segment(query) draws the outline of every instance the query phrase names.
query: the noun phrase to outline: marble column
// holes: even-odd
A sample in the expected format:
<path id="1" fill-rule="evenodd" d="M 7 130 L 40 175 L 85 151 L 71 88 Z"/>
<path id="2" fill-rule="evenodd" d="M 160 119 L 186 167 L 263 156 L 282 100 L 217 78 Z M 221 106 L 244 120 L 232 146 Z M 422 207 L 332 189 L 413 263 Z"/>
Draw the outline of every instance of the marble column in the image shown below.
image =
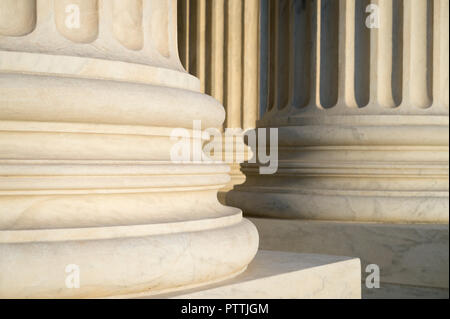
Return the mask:
<path id="1" fill-rule="evenodd" d="M 341 220 L 448 223 L 448 22 L 448 1 L 378 1 L 380 29 L 367 29 L 365 9 L 370 1 L 286 1 L 270 1 L 270 56 L 268 110 L 257 127 L 276 127 L 279 131 L 279 168 L 275 175 L 258 175 L 254 165 L 244 165 L 248 183 L 237 188 L 231 199 L 250 215 L 325 220 Z"/>
<path id="2" fill-rule="evenodd" d="M 401 262 L 404 270 L 416 262 L 417 252 L 431 243 L 435 253 L 425 252 L 432 259 L 421 273 L 441 273 L 440 280 L 422 281 L 399 274 L 396 283 L 407 284 L 414 280 L 417 286 L 437 286 L 448 289 L 448 240 L 449 202 L 448 191 L 449 39 L 448 0 L 417 0 L 389 1 L 348 0 L 344 1 L 326 0 L 303 1 L 297 0 L 269 0 L 269 34 L 264 34 L 268 43 L 268 73 L 261 76 L 268 78 L 267 111 L 257 126 L 261 128 L 279 128 L 279 156 L 278 171 L 272 175 L 259 175 L 257 164 L 244 164 L 242 169 L 247 178 L 246 183 L 237 187 L 227 195 L 227 204 L 241 208 L 249 216 L 292 220 L 340 222 L 342 226 L 357 222 L 396 225 L 406 225 L 415 229 L 414 243 L 405 239 L 403 248 L 392 246 L 392 251 L 379 255 L 377 260 L 366 259 L 361 248 L 363 262 L 384 263 L 391 255 L 410 253 L 409 259 L 402 255 Z M 269 234 L 272 224 L 269 219 L 262 234 L 264 248 L 293 250 L 295 245 L 284 240 L 285 236 L 293 237 L 308 233 L 306 223 L 302 232 L 293 230 L 286 222 L 285 230 L 292 233 Z M 395 236 L 395 230 L 385 234 L 365 223 L 371 230 L 373 249 L 390 247 L 389 236 Z M 421 224 L 438 225 L 439 233 L 448 239 L 446 243 L 432 243 L 438 237 L 434 231 L 422 238 Z M 363 241 L 352 237 L 352 242 L 344 243 L 350 250 L 338 252 L 347 255 Z M 308 252 L 333 253 L 325 248 L 313 250 L 321 243 L 303 248 Z M 436 258 L 446 258 L 438 270 L 430 268 Z M 335 239 L 340 237 L 337 224 L 327 227 L 335 229 Z M 384 268 L 389 273 L 395 260 Z M 265 230 L 273 242 L 265 241 Z M 308 238 L 298 237 L 299 245 Z M 447 263 L 446 273 L 441 266 Z"/>
<path id="3" fill-rule="evenodd" d="M 224 109 L 219 102 L 201 92 L 201 81 L 185 72 L 178 56 L 177 33 L 177 2 L 152 0 L 108 1 L 86 0 L 2 0 L 0 4 L 0 297 L 100 297 L 142 293 L 151 294 L 215 282 L 234 276 L 245 270 L 257 251 L 258 237 L 255 227 L 242 217 L 241 210 L 220 205 L 216 192 L 229 182 L 228 165 L 192 162 L 180 164 L 172 162 L 169 154 L 175 142 L 171 137 L 174 128 L 192 129 L 194 120 L 202 120 L 202 128 L 220 127 L 225 119 Z M 201 138 L 193 135 L 191 141 L 201 143 Z M 79 289 L 76 284 L 75 275 L 79 275 Z"/>
<path id="4" fill-rule="evenodd" d="M 235 140 L 240 146 L 226 145 L 224 137 L 222 149 L 225 153 L 227 147 L 233 150 L 233 159 L 227 160 L 224 153 L 222 159 L 231 163 L 231 180 L 226 187 L 221 190 L 219 196 L 222 200 L 226 193 L 235 185 L 245 182 L 245 177 L 240 171 L 239 164 L 252 156 L 250 149 L 243 145 L 243 132 L 250 129 L 254 129 L 259 115 L 259 29 L 260 1 L 256 0 L 178 0 L 179 16 L 179 47 L 181 60 L 186 70 L 200 79 L 202 92 L 212 96 L 224 105 L 226 112 L 226 119 L 223 125 L 223 129 L 238 129 L 233 132 L 236 136 Z"/>

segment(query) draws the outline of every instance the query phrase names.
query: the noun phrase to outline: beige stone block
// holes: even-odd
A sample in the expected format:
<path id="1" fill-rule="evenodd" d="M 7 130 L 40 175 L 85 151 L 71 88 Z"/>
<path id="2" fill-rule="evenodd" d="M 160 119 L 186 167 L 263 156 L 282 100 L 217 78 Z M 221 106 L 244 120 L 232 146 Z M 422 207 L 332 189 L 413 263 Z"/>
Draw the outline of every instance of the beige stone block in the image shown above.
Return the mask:
<path id="1" fill-rule="evenodd" d="M 448 288 L 449 280 L 449 230 L 448 225 L 426 225 L 386 224 L 343 222 L 326 222 L 291 220 L 250 218 L 257 227 L 260 235 L 260 249 L 287 251 L 302 253 L 331 254 L 357 257 L 361 259 L 363 280 L 368 273 L 365 273 L 365 269 L 368 264 L 377 264 L 380 268 L 380 276 L 382 287 L 385 283 L 429 287 Z"/>
<path id="2" fill-rule="evenodd" d="M 214 298 L 221 299 L 253 299 L 257 298 L 266 299 L 296 298 L 303 299 L 329 299 L 342 298 L 357 299 L 361 298 L 360 275 L 360 259 L 322 255 L 303 254 L 272 251 L 259 251 L 257 255 L 246 271 L 233 279 L 216 284 L 195 289 L 162 295 L 153 296 L 153 298 L 205 299 Z"/>

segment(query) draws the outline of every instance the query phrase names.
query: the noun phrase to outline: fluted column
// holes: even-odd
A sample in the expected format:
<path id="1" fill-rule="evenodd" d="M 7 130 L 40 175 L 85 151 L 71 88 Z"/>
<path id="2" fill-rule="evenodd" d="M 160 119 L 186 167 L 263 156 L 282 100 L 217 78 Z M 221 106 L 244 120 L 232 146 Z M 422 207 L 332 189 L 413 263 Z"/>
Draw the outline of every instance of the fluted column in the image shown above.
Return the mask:
<path id="1" fill-rule="evenodd" d="M 186 70 L 200 79 L 202 92 L 212 96 L 224 104 L 226 112 L 226 119 L 222 128 L 239 129 L 243 131 L 255 128 L 259 113 L 259 25 L 260 1 L 256 0 L 178 0 L 179 12 L 179 33 L 183 35 L 179 39 L 179 47 L 181 60 Z M 221 197 L 234 185 L 245 182 L 245 177 L 240 171 L 239 165 L 243 159 L 247 159 L 252 156 L 250 150 L 242 144 L 234 148 L 233 161 L 231 167 L 232 181 L 222 190 Z M 236 143 L 243 144 L 243 137 L 235 130 Z M 231 148 L 235 145 L 224 145 L 221 149 Z M 243 151 L 245 154 L 235 154 Z M 227 160 L 223 154 L 223 160 Z"/>
<path id="2" fill-rule="evenodd" d="M 267 112 L 257 126 L 261 128 L 276 127 L 279 131 L 279 168 L 275 175 L 259 175 L 256 164 L 246 164 L 242 167 L 248 180 L 228 195 L 227 203 L 243 208 L 244 212 L 251 216 L 321 220 L 416 223 L 448 223 L 448 77 L 448 1 L 442 0 L 367 1 L 361 0 L 318 0 L 312 1 L 283 0 L 270 1 L 268 47 L 270 59 L 267 77 L 269 82 Z M 369 28 L 366 24 L 369 14 L 365 12 L 369 4 L 374 4 L 380 27 Z"/>
<path id="3" fill-rule="evenodd" d="M 220 103 L 200 92 L 200 81 L 185 72 L 178 57 L 177 34 L 177 2 L 152 0 L 107 1 L 87 0 L 56 1 L 46 0 L 0 1 L 0 297 L 100 297 L 144 292 L 150 294 L 218 281 L 241 273 L 256 254 L 258 236 L 253 224 L 243 219 L 240 209 L 223 206 L 217 201 L 217 193 L 229 180 L 227 164 L 181 163 L 172 162 L 170 154 L 176 142 L 171 136 L 174 128 L 193 129 L 193 120 L 202 120 L 202 128 L 221 126 L 226 115 Z M 67 272 L 79 266 L 80 287 L 67 287 Z M 192 142 L 201 143 L 201 136 L 191 136 Z"/>

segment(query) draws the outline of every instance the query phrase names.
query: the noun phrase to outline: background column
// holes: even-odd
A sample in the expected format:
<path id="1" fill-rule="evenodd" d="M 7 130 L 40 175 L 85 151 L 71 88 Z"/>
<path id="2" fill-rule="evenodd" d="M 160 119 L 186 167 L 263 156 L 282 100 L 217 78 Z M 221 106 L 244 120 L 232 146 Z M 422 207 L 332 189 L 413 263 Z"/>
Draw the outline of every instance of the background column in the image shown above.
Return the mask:
<path id="1" fill-rule="evenodd" d="M 181 60 L 186 70 L 200 79 L 202 92 L 214 97 L 224 105 L 226 112 L 226 119 L 222 128 L 239 129 L 243 131 L 255 128 L 259 113 L 259 29 L 260 1 L 256 0 L 178 0 L 179 16 L 179 47 Z M 219 193 L 219 197 L 223 203 L 225 194 L 233 185 L 243 183 L 246 178 L 240 171 L 238 158 L 247 159 L 251 156 L 251 151 L 243 143 L 242 134 L 235 130 L 236 137 L 235 141 L 241 145 L 235 148 L 231 145 L 223 145 L 223 151 L 227 147 L 233 147 L 233 157 L 231 165 L 231 171 L 232 181 Z M 235 154 L 243 151 L 245 154 Z M 223 160 L 227 160 L 224 153 Z"/>
<path id="2" fill-rule="evenodd" d="M 385 294 L 411 294 L 448 295 L 448 85 L 448 1 L 407 0 L 401 1 L 318 0 L 312 1 L 283 0 L 269 2 L 268 18 L 269 22 L 268 46 L 267 74 L 262 74 L 268 81 L 267 112 L 258 124 L 260 128 L 279 128 L 279 168 L 275 175 L 258 175 L 258 165 L 244 164 L 243 170 L 248 180 L 227 195 L 227 204 L 242 208 L 248 216 L 253 216 L 261 234 L 262 248 L 354 256 L 360 256 L 365 264 L 380 265 L 382 283 L 386 285 Z"/>

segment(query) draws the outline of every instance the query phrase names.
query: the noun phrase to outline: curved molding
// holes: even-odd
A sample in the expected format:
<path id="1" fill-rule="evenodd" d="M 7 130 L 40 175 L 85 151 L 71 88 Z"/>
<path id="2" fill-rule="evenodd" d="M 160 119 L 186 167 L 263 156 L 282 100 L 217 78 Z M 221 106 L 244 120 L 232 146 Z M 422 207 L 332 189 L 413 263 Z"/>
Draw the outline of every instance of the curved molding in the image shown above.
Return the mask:
<path id="1" fill-rule="evenodd" d="M 373 125 L 358 125 L 358 123 L 351 125 L 327 124 L 325 123 L 321 125 L 317 124 L 279 127 L 278 132 L 280 141 L 279 146 L 377 146 L 389 146 L 393 145 L 402 146 L 447 146 L 449 137 L 448 128 L 447 117 L 436 117 L 435 123 L 417 124 L 408 124 L 408 123 L 396 125 L 390 124 L 376 123 L 376 118 L 374 116 Z"/>
<path id="2" fill-rule="evenodd" d="M 187 73 L 165 68 L 127 62 L 106 60 L 83 57 L 63 56 L 59 56 L 21 52 L 0 51 L 0 73 L 43 75 L 104 80 L 108 80 L 135 83 L 147 84 L 168 87 L 178 88 L 193 91 L 200 91 L 200 84 L 198 79 Z"/>
<path id="3" fill-rule="evenodd" d="M 0 244 L 10 243 L 30 243 L 38 241 L 42 242 L 76 241 L 87 240 L 101 240 L 119 238 L 128 238 L 150 236 L 200 231 L 207 229 L 217 229 L 238 224 L 242 221 L 242 214 L 238 213 L 233 215 L 219 217 L 208 219 L 196 219 L 179 222 L 165 222 L 150 224 L 123 226 L 94 227 L 86 228 L 65 228 L 43 229 L 11 230 L 0 230 Z"/>
<path id="4" fill-rule="evenodd" d="M 0 73 L 0 119 L 11 121 L 24 121 L 65 122 L 111 124 L 176 127 L 192 128 L 193 120 L 198 120 L 200 113 L 203 127 L 217 127 L 224 121 L 225 113 L 220 103 L 211 97 L 200 93 L 184 90 L 166 87 L 109 81 L 38 76 Z"/>
<path id="5" fill-rule="evenodd" d="M 362 191 L 358 189 L 345 191 L 331 191 L 308 189 L 302 188 L 298 190 L 291 188 L 287 190 L 268 187 L 261 190 L 252 187 L 247 191 L 237 185 L 236 190 L 227 194 L 227 204 L 241 207 L 248 216 L 273 218 L 276 211 L 276 218 L 312 220 L 393 223 L 429 223 L 448 224 L 449 220 L 448 212 L 449 208 L 448 191 L 435 192 L 431 191 L 407 192 L 386 191 L 382 192 L 374 192 Z"/>
<path id="6" fill-rule="evenodd" d="M 236 186 L 226 197 L 226 204 L 239 207 L 249 216 L 295 219 L 370 222 L 416 223 L 448 223 L 448 159 L 448 117 L 431 115 L 413 116 L 404 115 L 390 116 L 336 116 L 306 117 L 298 118 L 292 123 L 280 121 L 283 125 L 279 127 L 278 170 L 274 175 L 259 175 L 259 164 L 242 164 L 242 170 L 248 178 L 244 184 Z M 277 122 L 273 123 L 269 121 L 268 126 L 277 126 Z"/>
<path id="7" fill-rule="evenodd" d="M 221 280 L 240 273 L 255 256 L 258 243 L 256 228 L 249 221 L 243 220 L 235 225 L 201 231 L 156 235 L 143 235 L 138 233 L 133 237 L 121 237 L 106 239 L 55 241 L 22 243 L 0 243 L 0 252 L 2 256 L 0 260 L 1 280 L 0 298 L 50 298 L 57 296 L 61 298 L 102 297 L 143 292 L 154 293 L 173 290 L 183 286 L 199 285 Z M 79 265 L 81 276 L 80 289 L 66 289 L 65 282 L 67 273 L 65 273 L 66 265 Z"/>

